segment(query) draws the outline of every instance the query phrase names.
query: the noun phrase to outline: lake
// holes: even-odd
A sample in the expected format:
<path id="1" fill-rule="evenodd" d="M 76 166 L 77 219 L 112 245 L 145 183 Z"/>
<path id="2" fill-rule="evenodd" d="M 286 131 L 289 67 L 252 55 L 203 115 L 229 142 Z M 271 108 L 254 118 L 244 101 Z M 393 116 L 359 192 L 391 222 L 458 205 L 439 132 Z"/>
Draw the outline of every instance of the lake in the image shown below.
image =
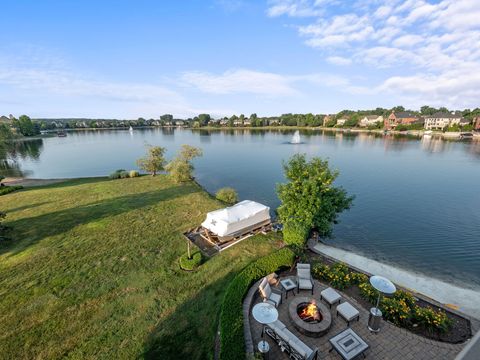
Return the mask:
<path id="1" fill-rule="evenodd" d="M 132 131 L 70 131 L 65 139 L 56 137 L 18 142 L 4 150 L 0 158 L 1 172 L 6 175 L 24 175 L 36 178 L 63 178 L 107 175 L 117 169 L 136 169 L 135 161 L 145 153 L 145 143 L 167 147 L 167 157 L 171 158 L 183 143 L 201 147 L 205 155 L 195 162 L 197 180 L 211 193 L 226 185 L 235 188 L 242 199 L 251 199 L 267 204 L 273 209 L 280 205 L 275 193 L 275 185 L 283 181 L 282 161 L 297 152 L 328 158 L 332 167 L 341 171 L 337 182 L 356 197 L 352 209 L 342 214 L 339 224 L 335 226 L 334 237 L 326 243 L 387 263 L 475 289 L 480 287 L 480 142 L 455 142 L 432 138 L 395 137 L 362 133 L 351 133 L 312 131 L 301 132 L 303 144 L 289 145 L 293 131 L 226 130 L 222 131 L 167 129 L 158 128 Z"/>

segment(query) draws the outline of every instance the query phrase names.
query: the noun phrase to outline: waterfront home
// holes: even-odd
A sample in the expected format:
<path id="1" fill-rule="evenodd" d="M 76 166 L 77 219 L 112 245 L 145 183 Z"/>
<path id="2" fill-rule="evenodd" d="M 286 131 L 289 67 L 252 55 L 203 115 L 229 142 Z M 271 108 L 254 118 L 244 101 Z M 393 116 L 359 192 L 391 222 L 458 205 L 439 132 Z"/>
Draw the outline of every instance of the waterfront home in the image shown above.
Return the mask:
<path id="1" fill-rule="evenodd" d="M 251 124 L 251 120 L 249 119 L 244 119 L 243 124 L 245 126 L 250 126 Z"/>
<path id="2" fill-rule="evenodd" d="M 408 112 L 397 112 L 392 111 L 392 113 L 385 119 L 384 124 L 385 129 L 395 129 L 397 125 L 401 124 L 404 125 L 411 125 L 416 123 L 423 122 L 423 119 L 416 115 L 412 113 Z"/>
<path id="3" fill-rule="evenodd" d="M 175 120 L 175 125 L 178 127 L 183 127 L 185 124 L 186 123 L 182 120 Z"/>
<path id="4" fill-rule="evenodd" d="M 9 117 L 5 116 L 1 116 L 0 119 L 0 124 L 5 124 L 10 125 L 12 121 L 11 121 Z"/>
<path id="5" fill-rule="evenodd" d="M 480 131 L 480 117 L 477 117 L 473 119 L 474 129 L 478 131 Z"/>
<path id="6" fill-rule="evenodd" d="M 463 119 L 461 113 L 457 112 L 448 113 L 446 112 L 437 112 L 436 114 L 430 115 L 425 116 L 425 124 L 424 126 L 426 130 L 441 130 L 449 126 L 456 125 L 460 125 Z"/>
<path id="7" fill-rule="evenodd" d="M 275 118 L 273 119 L 269 119 L 268 122 L 269 125 L 278 125 L 280 124 L 280 120 Z"/>
<path id="8" fill-rule="evenodd" d="M 223 119 L 219 121 L 219 124 L 222 126 L 227 126 L 228 124 L 228 119 Z"/>
<path id="9" fill-rule="evenodd" d="M 380 122 L 384 122 L 384 120 L 383 116 L 379 115 L 368 115 L 364 117 L 359 121 L 359 126 L 362 127 L 374 126 L 375 125 Z"/>
<path id="10" fill-rule="evenodd" d="M 346 118 L 341 118 L 337 120 L 336 124 L 337 126 L 341 126 L 345 125 L 345 124 L 348 119 Z"/>

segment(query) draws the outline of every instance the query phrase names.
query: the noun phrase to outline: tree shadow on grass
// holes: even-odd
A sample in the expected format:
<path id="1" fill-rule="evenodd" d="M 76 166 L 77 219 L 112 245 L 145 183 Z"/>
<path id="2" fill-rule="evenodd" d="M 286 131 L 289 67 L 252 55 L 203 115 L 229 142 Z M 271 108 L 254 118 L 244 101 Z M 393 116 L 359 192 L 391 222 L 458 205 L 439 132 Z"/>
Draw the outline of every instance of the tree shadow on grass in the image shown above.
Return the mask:
<path id="1" fill-rule="evenodd" d="M 7 252 L 11 252 L 11 256 L 17 254 L 44 238 L 66 232 L 77 226 L 145 207 L 161 202 L 184 196 L 201 191 L 199 187 L 194 184 L 188 184 L 155 191 L 131 194 L 63 210 L 43 214 L 35 217 L 23 218 L 18 220 L 12 221 L 7 224 L 14 232 L 14 239 L 20 239 L 20 241 L 10 240 L 0 244 L 0 254 Z"/>
<path id="2" fill-rule="evenodd" d="M 21 206 L 15 208 L 9 209 L 5 212 L 10 213 L 21 211 L 34 208 L 37 207 L 50 203 L 49 201 L 45 201 L 45 202 L 34 203 L 32 204 Z"/>
<path id="3" fill-rule="evenodd" d="M 235 274 L 231 272 L 223 277 L 203 288 L 191 298 L 183 303 L 178 305 L 175 311 L 160 321 L 150 334 L 145 343 L 142 358 L 149 359 L 193 359 L 213 359 L 221 305 L 226 287 Z M 202 271 L 201 266 L 198 271 Z M 161 307 L 161 298 L 159 302 Z"/>

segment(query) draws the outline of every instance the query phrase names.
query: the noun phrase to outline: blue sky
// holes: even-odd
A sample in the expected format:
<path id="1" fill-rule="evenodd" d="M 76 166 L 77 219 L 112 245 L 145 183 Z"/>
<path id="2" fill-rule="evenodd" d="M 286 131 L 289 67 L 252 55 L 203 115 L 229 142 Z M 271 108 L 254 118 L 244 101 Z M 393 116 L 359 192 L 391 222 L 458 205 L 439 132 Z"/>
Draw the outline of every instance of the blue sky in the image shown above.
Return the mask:
<path id="1" fill-rule="evenodd" d="M 480 107 L 480 0 L 405 1 L 397 0 L 265 0 L 105 1 L 33 1 L 3 1 L 1 8 L 2 20 L 0 35 L 0 114 L 28 114 L 34 117 L 114 117 L 118 118 L 155 117 L 167 112 L 182 117 L 204 112 L 219 116 L 255 112 L 260 115 L 275 115 L 288 112 L 332 113 L 346 108 L 360 109 L 401 105 L 415 109 L 425 104 L 454 108 Z"/>

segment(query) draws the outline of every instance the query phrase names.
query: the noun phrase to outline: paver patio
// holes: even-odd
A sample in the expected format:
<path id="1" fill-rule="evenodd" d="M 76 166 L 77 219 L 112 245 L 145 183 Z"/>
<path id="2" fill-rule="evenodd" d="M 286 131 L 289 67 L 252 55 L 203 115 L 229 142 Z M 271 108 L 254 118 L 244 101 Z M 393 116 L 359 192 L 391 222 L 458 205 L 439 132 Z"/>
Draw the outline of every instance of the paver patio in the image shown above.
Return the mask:
<path id="1" fill-rule="evenodd" d="M 360 320 L 351 322 L 350 327 L 371 346 L 364 354 L 370 359 L 414 360 L 423 359 L 454 359 L 465 345 L 444 343 L 424 338 L 392 324 L 382 320 L 380 332 L 376 334 L 369 331 L 367 327 L 369 312 L 352 298 L 339 291 L 342 296 L 342 302 L 347 301 L 360 311 Z M 341 317 L 335 317 L 336 305 L 331 307 L 332 321 L 332 326 L 327 334 L 319 338 L 308 337 L 299 333 L 289 320 L 288 305 L 295 297 L 289 294 L 288 300 L 283 295 L 283 301 L 278 308 L 279 314 L 279 320 L 285 324 L 287 328 L 312 349 L 316 347 L 319 349 L 319 359 L 342 359 L 335 351 L 329 352 L 331 347 L 328 340 L 348 327 L 346 323 Z M 252 336 L 254 349 L 261 339 L 262 325 L 256 322 L 249 310 L 249 326 Z M 266 334 L 265 338 L 270 346 L 269 359 L 288 359 L 288 355 L 281 352 L 280 347 Z M 329 286 L 314 280 L 315 284 L 313 297 L 309 291 L 300 291 L 300 296 L 312 296 L 316 301 L 320 301 L 320 292 Z M 250 302 L 250 307 L 261 301 L 257 291 L 251 293 L 251 297 L 247 296 L 245 302 Z M 244 303 L 245 310 L 248 304 Z"/>

